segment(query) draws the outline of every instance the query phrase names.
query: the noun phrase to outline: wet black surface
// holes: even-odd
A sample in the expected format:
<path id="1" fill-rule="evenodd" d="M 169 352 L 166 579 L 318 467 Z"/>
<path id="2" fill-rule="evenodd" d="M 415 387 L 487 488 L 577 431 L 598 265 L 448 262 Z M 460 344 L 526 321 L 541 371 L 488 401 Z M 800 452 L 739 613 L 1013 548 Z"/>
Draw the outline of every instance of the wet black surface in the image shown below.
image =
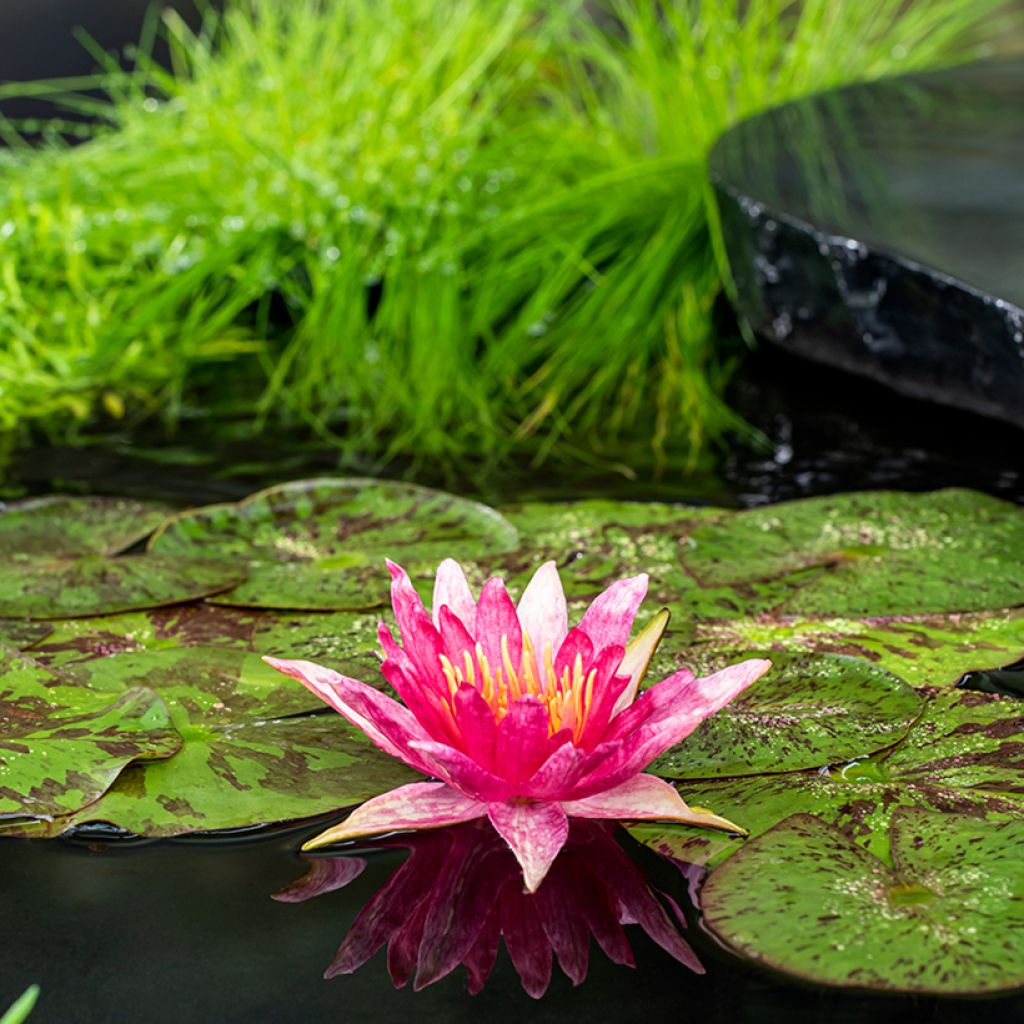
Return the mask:
<path id="1" fill-rule="evenodd" d="M 785 106 L 739 125 L 717 144 L 710 159 L 741 311 L 757 332 L 802 355 L 881 380 L 908 395 L 940 401 L 1024 425 L 1024 174 L 1024 57 L 861 85 Z"/>
<path id="2" fill-rule="evenodd" d="M 0 873 L 3 883 L 4 946 L 0 964 L 0 1005 L 5 1005 L 34 981 L 43 987 L 31 1024 L 74 1021 L 78 1024 L 216 1022 L 370 1021 L 391 1024 L 488 1020 L 493 1022 L 638 1021 L 699 1021 L 708 1024 L 802 1024 L 918 1021 L 939 1024 L 1008 1024 L 1024 1015 L 1024 1001 L 1018 997 L 972 1002 L 832 993 L 803 988 L 740 966 L 691 926 L 686 935 L 708 969 L 704 977 L 691 974 L 633 928 L 628 929 L 639 967 L 635 970 L 614 966 L 593 949 L 589 977 L 577 990 L 557 972 L 547 995 L 538 1003 L 526 996 L 504 952 L 489 985 L 477 997 L 466 996 L 462 970 L 420 993 L 393 990 L 381 955 L 351 976 L 325 981 L 320 977 L 359 910 L 392 871 L 398 859 L 393 853 L 372 859 L 365 873 L 348 887 L 298 906 L 273 902 L 270 893 L 304 873 L 295 851 L 311 830 L 229 845 L 212 841 L 162 842 L 97 851 L 67 843 L 0 840 Z M 657 882 L 673 885 L 662 873 Z"/>

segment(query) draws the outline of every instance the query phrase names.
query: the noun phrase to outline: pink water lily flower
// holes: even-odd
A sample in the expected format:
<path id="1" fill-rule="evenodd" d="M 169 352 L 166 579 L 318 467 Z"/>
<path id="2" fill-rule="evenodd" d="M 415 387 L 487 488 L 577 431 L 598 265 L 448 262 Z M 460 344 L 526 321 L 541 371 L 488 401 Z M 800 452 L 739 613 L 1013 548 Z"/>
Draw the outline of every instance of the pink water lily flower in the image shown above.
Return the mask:
<path id="1" fill-rule="evenodd" d="M 267 663 L 302 682 L 388 753 L 437 781 L 409 784 L 366 802 L 343 822 L 306 843 L 305 849 L 381 832 L 438 827 L 486 816 L 511 848 L 521 866 L 527 891 L 535 892 L 568 836 L 570 817 L 619 820 L 668 820 L 735 831 L 737 826 L 711 813 L 688 807 L 672 785 L 642 770 L 766 671 L 769 661 L 753 658 L 701 679 L 684 668 L 637 696 L 639 684 L 668 620 L 663 611 L 629 644 L 633 622 L 648 587 L 646 574 L 616 582 L 594 600 L 576 627 L 568 628 L 566 600 L 554 561 L 540 566 L 515 606 L 500 578 L 489 579 L 475 601 L 461 566 L 449 558 L 437 570 L 431 615 L 426 611 L 405 570 L 390 561 L 393 606 L 403 645 L 399 646 L 384 623 L 378 629 L 384 656 L 382 671 L 402 703 L 368 685 L 311 662 L 266 658 Z"/>

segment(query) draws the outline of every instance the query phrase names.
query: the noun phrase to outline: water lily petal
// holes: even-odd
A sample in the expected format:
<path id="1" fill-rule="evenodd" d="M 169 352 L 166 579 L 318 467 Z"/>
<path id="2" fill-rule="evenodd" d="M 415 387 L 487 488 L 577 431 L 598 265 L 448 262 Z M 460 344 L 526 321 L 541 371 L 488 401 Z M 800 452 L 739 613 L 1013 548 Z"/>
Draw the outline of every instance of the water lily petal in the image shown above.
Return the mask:
<path id="1" fill-rule="evenodd" d="M 502 580 L 494 576 L 484 584 L 477 607 L 475 639 L 480 644 L 493 672 L 501 666 L 503 657 L 502 638 L 506 638 L 508 651 L 514 670 L 519 669 L 522 653 L 522 629 L 513 603 Z"/>
<path id="2" fill-rule="evenodd" d="M 616 715 L 634 702 L 640 683 L 669 622 L 670 614 L 667 609 L 662 609 L 626 647 L 618 673 L 629 677 L 630 683 L 621 693 L 611 715 Z"/>
<path id="3" fill-rule="evenodd" d="M 394 611 L 405 650 L 415 664 L 424 683 L 442 678 L 439 656 L 444 650 L 441 636 L 425 609 L 405 569 L 388 559 L 386 564 L 392 576 L 391 597 Z"/>
<path id="4" fill-rule="evenodd" d="M 497 802 L 489 804 L 487 811 L 488 817 L 496 830 L 510 846 L 523 871 L 525 887 L 528 892 L 535 892 L 567 839 L 569 826 L 566 814 L 556 803 L 544 801 L 532 802 Z"/>
<path id="5" fill-rule="evenodd" d="M 464 656 L 467 651 L 473 658 L 475 647 L 475 641 L 463 622 L 447 605 L 440 610 L 440 629 L 442 640 L 447 656 L 454 666 L 461 669 L 464 664 Z"/>
<path id="6" fill-rule="evenodd" d="M 304 851 L 358 837 L 399 830 L 437 828 L 481 817 L 488 812 L 486 804 L 468 798 L 440 781 L 408 784 L 368 801 L 355 810 L 346 820 L 322 832 L 301 846 Z"/>
<path id="7" fill-rule="evenodd" d="M 498 730 L 492 709 L 476 688 L 467 683 L 459 687 L 453 699 L 455 720 L 457 724 L 460 740 L 459 747 L 478 764 L 489 771 L 495 771 L 495 748 Z"/>
<path id="8" fill-rule="evenodd" d="M 442 710 L 448 705 L 441 703 L 444 698 L 434 694 L 427 688 L 421 686 L 415 668 L 388 658 L 381 666 L 382 673 L 400 698 L 433 740 L 453 745 L 459 744 L 458 729 L 452 718 Z"/>
<path id="9" fill-rule="evenodd" d="M 454 559 L 448 558 L 443 561 L 438 568 L 435 578 L 432 606 L 433 625 L 440 629 L 440 612 L 443 607 L 448 607 L 470 633 L 474 632 L 476 624 L 476 604 L 463 569 Z"/>
<path id="10" fill-rule="evenodd" d="M 410 745 L 430 766 L 430 774 L 441 779 L 469 798 L 486 802 L 508 799 L 512 794 L 512 788 L 508 782 L 484 768 L 463 752 L 445 744 L 432 741 L 415 741 Z"/>
<path id="11" fill-rule="evenodd" d="M 595 645 L 592 639 L 577 626 L 571 629 L 555 655 L 554 668 L 557 676 L 561 677 L 566 668 L 571 672 L 578 657 L 584 673 L 588 672 L 593 662 L 595 654 Z"/>
<path id="12" fill-rule="evenodd" d="M 428 733 L 410 710 L 374 688 L 324 667 L 304 660 L 287 660 L 265 657 L 264 661 L 273 668 L 298 680 L 357 727 L 380 749 L 416 769 L 430 773 L 427 762 L 410 747 L 413 740 L 430 740 Z"/>
<path id="13" fill-rule="evenodd" d="M 565 595 L 555 561 L 548 561 L 538 568 L 524 590 L 517 607 L 518 617 L 524 632 L 530 638 L 537 662 L 536 669 L 538 679 L 544 679 L 545 648 L 549 644 L 553 656 L 558 652 L 568 632 L 568 615 Z"/>
<path id="14" fill-rule="evenodd" d="M 648 585 L 648 574 L 640 575 L 615 582 L 592 602 L 579 623 L 579 628 L 589 636 L 598 650 L 612 644 L 625 646 L 628 642 L 634 619 L 647 591 Z"/>
<path id="15" fill-rule="evenodd" d="M 770 668 L 770 662 L 762 659 L 751 659 L 727 668 L 712 676 L 691 680 L 681 677 L 669 690 L 678 698 L 668 705 L 653 700 L 654 692 L 674 681 L 675 676 L 648 691 L 636 702 L 613 721 L 613 728 L 640 706 L 650 694 L 653 713 L 641 716 L 641 724 L 626 735 L 618 737 L 619 749 L 592 768 L 584 779 L 564 795 L 568 799 L 582 799 L 613 787 L 637 774 L 663 752 L 683 740 L 702 721 L 721 708 Z M 600 754 L 608 744 L 602 743 L 593 753 Z"/>
<path id="16" fill-rule="evenodd" d="M 614 787 L 587 798 L 562 802 L 561 806 L 568 816 L 619 821 L 641 820 L 670 821 L 743 833 L 743 829 L 726 819 L 709 812 L 690 808 L 683 800 L 675 788 L 663 780 L 652 775 L 640 774 Z"/>
<path id="17" fill-rule="evenodd" d="M 551 754 L 554 748 L 549 735 L 549 713 L 539 698 L 528 694 L 513 702 L 498 728 L 495 755 L 496 770 L 511 782 L 520 783 L 530 778 Z"/>

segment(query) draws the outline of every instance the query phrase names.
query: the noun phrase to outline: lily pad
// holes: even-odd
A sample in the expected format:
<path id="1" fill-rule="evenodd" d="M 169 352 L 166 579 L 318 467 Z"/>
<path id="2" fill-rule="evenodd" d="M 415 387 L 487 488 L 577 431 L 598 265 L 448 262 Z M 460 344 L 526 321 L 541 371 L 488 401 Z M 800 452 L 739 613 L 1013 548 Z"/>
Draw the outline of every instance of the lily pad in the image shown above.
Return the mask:
<path id="1" fill-rule="evenodd" d="M 129 652 L 205 647 L 256 652 L 265 655 L 311 660 L 372 684 L 381 676 L 377 627 L 379 614 L 272 612 L 216 606 L 203 602 L 103 617 L 67 620 L 54 623 L 51 634 L 32 648 L 32 656 L 47 666 L 58 667 Z"/>
<path id="2" fill-rule="evenodd" d="M 0 619 L 0 646 L 21 650 L 31 647 L 46 638 L 53 630 L 52 624 L 16 619 Z"/>
<path id="3" fill-rule="evenodd" d="M 769 651 L 813 651 L 862 657 L 898 675 L 913 686 L 953 685 L 966 673 L 1000 668 L 1024 657 L 1024 609 L 994 612 L 920 617 L 901 617 L 865 620 L 830 618 L 826 620 L 758 618 L 699 624 L 696 636 L 699 645 L 711 648 L 748 648 Z"/>
<path id="4" fill-rule="evenodd" d="M 55 835 L 86 821 L 106 821 L 139 835 L 166 836 L 201 830 L 220 830 L 309 817 L 346 807 L 420 777 L 380 751 L 335 713 L 306 714 L 324 709 L 323 703 L 300 685 L 263 664 L 256 655 L 241 651 L 192 648 L 136 652 L 78 663 L 67 670 L 84 686 L 115 692 L 142 680 L 166 700 L 173 724 L 185 740 L 181 751 L 163 765 L 145 764 L 136 771 L 125 771 L 105 796 L 82 812 L 27 831 L 32 836 Z"/>
<path id="5" fill-rule="evenodd" d="M 171 756 L 181 747 L 181 738 L 172 726 L 166 706 L 152 690 L 140 686 L 113 694 L 72 687 L 27 657 L 6 653 L 0 660 L 0 818 L 49 817 L 71 813 L 99 799 L 130 762 Z"/>
<path id="6" fill-rule="evenodd" d="M 1024 860 L 1019 856 L 1024 839 L 1024 822 L 985 822 L 969 817 L 902 808 L 893 818 L 891 833 L 894 869 L 825 823 L 809 815 L 795 815 L 748 844 L 730 862 L 713 873 L 702 890 L 701 901 L 706 926 L 731 949 L 752 960 L 810 982 L 847 988 L 943 995 L 993 993 L 1024 986 Z"/>
<path id="7" fill-rule="evenodd" d="M 922 701 L 912 688 L 891 673 L 861 660 L 840 655 L 772 654 L 773 668 L 722 710 L 704 721 L 686 740 L 661 756 L 650 769 L 661 776 L 690 779 L 741 776 L 815 768 L 864 756 L 893 745 L 903 738 L 922 708 Z M 724 658 L 732 662 L 754 655 L 733 655 Z"/>
<path id="8" fill-rule="evenodd" d="M 191 600 L 213 594 L 236 585 L 244 578 L 244 570 L 234 563 L 222 559 L 143 556 L 127 556 L 118 558 L 92 557 L 55 561 L 34 560 L 7 564 L 0 575 L 0 616 L 45 620 L 110 614 L 116 612 L 157 607 Z"/>
<path id="9" fill-rule="evenodd" d="M 173 510 L 168 505 L 123 498 L 54 496 L 27 500 L 0 507 L 0 551 L 10 556 L 61 559 L 92 555 L 110 556 L 118 554 L 149 535 Z"/>
<path id="10" fill-rule="evenodd" d="M 358 479 L 325 479 L 292 483 L 256 493 L 238 504 L 210 506 L 178 514 L 162 525 L 150 541 L 150 551 L 165 555 L 192 556 L 211 552 L 248 563 L 248 580 L 242 587 L 222 595 L 217 602 L 241 606 L 312 610 L 361 610 L 386 603 L 389 581 L 382 564 L 385 557 L 408 562 L 423 572 L 431 572 L 438 562 L 454 553 L 463 559 L 509 551 L 518 545 L 517 529 L 493 509 L 476 502 L 410 484 Z"/>
<path id="11" fill-rule="evenodd" d="M 819 772 L 799 772 L 751 777 L 696 780 L 680 783 L 680 791 L 691 806 L 706 807 L 744 827 L 753 836 L 759 835 L 793 813 L 810 813 L 836 826 L 880 857 L 887 856 L 887 830 L 894 810 L 901 806 L 916 806 L 979 817 L 1024 817 L 1024 785 L 1021 764 L 1024 747 L 1024 706 L 1019 701 L 965 691 L 942 691 L 933 697 L 897 748 L 876 757 Z M 631 830 L 636 838 L 664 854 L 689 863 L 711 866 L 721 863 L 742 847 L 741 839 L 703 833 L 683 826 L 641 825 Z"/>
<path id="12" fill-rule="evenodd" d="M 702 588 L 751 588 L 739 597 L 748 614 L 757 611 L 854 617 L 962 612 L 1008 607 L 1024 602 L 1024 581 L 1019 570 L 1024 558 L 1024 509 L 973 491 L 953 489 L 924 494 L 876 492 L 807 499 L 742 512 L 695 528 L 689 535 L 682 564 Z"/>
<path id="13" fill-rule="evenodd" d="M 331 713 L 280 719 L 245 720 L 218 723 L 203 717 L 194 718 L 185 730 L 185 747 L 171 760 L 128 768 L 100 800 L 74 815 L 53 822 L 44 834 L 55 835 L 92 820 L 107 822 L 140 836 L 174 836 L 196 831 L 224 830 L 311 817 L 348 807 L 399 786 L 422 778 L 373 746 L 338 715 Z"/>

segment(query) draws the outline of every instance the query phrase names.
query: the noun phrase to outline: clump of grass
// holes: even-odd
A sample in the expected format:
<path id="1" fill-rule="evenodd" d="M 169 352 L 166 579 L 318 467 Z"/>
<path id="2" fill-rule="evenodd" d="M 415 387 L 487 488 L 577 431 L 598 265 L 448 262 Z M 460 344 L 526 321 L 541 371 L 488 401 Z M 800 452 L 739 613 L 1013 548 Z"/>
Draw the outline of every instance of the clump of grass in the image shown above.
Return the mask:
<path id="1" fill-rule="evenodd" d="M 208 408 L 243 417 L 254 432 L 284 423 L 334 438 L 346 455 L 496 461 L 513 454 L 607 457 L 629 438 L 645 436 L 660 453 L 690 454 L 737 422 L 720 398 L 729 365 L 712 332 L 711 312 L 720 284 L 708 224 L 703 158 L 721 129 L 758 109 L 823 87 L 963 57 L 1002 0 L 866 0 L 854 4 L 830 0 L 610 0 L 599 17 L 551 0 L 236 0 L 194 33 L 171 16 L 163 22 L 174 60 L 170 72 L 149 59 L 145 40 L 128 71 L 104 56 L 102 99 L 81 90 L 95 82 L 39 84 L 34 90 L 99 120 L 86 144 L 67 146 L 58 132 L 31 146 L 10 125 L 0 167 L 0 431 L 32 427 L 62 438 L 104 419 L 161 414 L 170 423 Z"/>

